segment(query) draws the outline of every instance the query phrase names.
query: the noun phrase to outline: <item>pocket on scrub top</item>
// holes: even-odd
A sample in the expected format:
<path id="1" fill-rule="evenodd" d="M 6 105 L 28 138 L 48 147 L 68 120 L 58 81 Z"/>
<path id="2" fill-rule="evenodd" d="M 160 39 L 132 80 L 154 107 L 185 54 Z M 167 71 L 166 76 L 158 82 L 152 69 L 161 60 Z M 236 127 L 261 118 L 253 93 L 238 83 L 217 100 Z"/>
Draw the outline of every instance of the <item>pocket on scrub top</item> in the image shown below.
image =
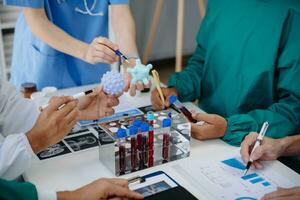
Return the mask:
<path id="1" fill-rule="evenodd" d="M 67 63 L 66 63 L 64 54 L 50 47 L 45 45 L 42 49 L 38 48 L 36 45 L 32 44 L 31 49 L 33 57 L 33 67 L 32 65 L 34 76 L 39 88 L 41 88 L 47 86 L 54 86 L 59 88 L 63 87 L 63 82 L 67 66 Z"/>

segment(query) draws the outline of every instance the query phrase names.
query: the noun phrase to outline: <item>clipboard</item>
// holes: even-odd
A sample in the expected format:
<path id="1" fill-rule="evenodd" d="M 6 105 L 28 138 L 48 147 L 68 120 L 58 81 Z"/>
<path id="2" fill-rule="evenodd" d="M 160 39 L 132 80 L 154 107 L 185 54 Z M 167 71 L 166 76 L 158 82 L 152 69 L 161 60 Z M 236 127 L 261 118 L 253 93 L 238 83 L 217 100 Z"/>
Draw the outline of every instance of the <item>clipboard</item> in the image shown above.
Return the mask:
<path id="1" fill-rule="evenodd" d="M 191 200 L 197 200 L 197 198 L 190 193 L 190 192 L 180 185 L 166 173 L 162 171 L 158 171 L 144 176 L 143 177 L 135 178 L 135 182 L 129 184 L 130 189 L 140 193 L 143 195 L 145 200 L 152 200 L 156 199 L 161 200 L 180 199 Z"/>

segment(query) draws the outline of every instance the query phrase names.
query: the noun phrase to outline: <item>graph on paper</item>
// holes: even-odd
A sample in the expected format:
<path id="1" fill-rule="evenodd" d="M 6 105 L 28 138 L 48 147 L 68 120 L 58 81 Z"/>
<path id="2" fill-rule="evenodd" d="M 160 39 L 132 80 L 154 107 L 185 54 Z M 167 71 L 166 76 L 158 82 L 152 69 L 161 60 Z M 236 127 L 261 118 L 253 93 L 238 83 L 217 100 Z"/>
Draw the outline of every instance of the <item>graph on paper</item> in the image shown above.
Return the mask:
<path id="1" fill-rule="evenodd" d="M 249 173 L 246 175 L 241 177 L 242 180 L 248 181 L 253 184 L 262 184 L 262 186 L 267 187 L 271 186 L 271 183 L 266 180 L 262 177 L 256 173 Z M 230 167 L 234 168 L 238 170 L 244 171 L 245 169 L 245 165 L 240 161 L 236 158 L 233 158 L 229 159 L 222 161 L 222 163 Z"/>
<path id="2" fill-rule="evenodd" d="M 200 173 L 206 178 L 208 182 L 215 186 L 215 191 L 219 191 L 217 195 L 218 199 L 224 199 L 247 200 L 253 200 L 260 199 L 263 195 L 276 190 L 278 186 L 285 187 L 292 187 L 293 185 L 290 181 L 276 172 L 272 170 L 268 170 L 258 171 L 249 170 L 248 174 L 244 176 L 243 173 L 245 169 L 245 165 L 243 163 L 239 158 L 230 158 L 219 162 L 205 163 L 199 163 L 196 167 L 200 169 Z"/>

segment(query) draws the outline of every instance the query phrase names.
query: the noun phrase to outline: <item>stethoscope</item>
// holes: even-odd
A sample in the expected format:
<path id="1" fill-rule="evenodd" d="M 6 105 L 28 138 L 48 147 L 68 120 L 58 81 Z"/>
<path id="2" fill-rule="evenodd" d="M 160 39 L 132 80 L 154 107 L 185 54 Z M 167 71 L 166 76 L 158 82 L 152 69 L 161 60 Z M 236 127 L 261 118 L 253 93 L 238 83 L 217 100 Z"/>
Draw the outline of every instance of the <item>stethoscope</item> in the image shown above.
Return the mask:
<path id="1" fill-rule="evenodd" d="M 83 14 L 93 16 L 104 16 L 104 12 L 101 12 L 101 11 L 97 13 L 95 13 L 93 12 L 96 6 L 97 2 L 97 0 L 94 0 L 92 6 L 90 7 L 88 6 L 87 1 L 88 0 L 83 0 L 85 10 L 81 9 L 78 7 L 75 8 L 75 11 L 80 13 Z M 59 4 L 60 4 L 66 1 L 67 0 L 57 0 Z"/>

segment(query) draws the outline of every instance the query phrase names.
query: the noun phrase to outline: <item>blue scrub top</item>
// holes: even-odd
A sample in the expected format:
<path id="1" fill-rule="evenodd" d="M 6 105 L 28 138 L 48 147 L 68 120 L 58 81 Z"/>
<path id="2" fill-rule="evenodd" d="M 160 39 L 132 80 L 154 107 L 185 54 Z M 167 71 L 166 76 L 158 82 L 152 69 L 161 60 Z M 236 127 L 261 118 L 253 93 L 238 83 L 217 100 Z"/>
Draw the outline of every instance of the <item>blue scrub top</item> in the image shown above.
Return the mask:
<path id="1" fill-rule="evenodd" d="M 17 21 L 15 29 L 14 44 L 11 70 L 11 82 L 19 89 L 21 84 L 25 82 L 35 82 L 39 89 L 48 86 L 54 86 L 58 88 L 63 88 L 88 84 L 99 83 L 103 74 L 111 68 L 106 64 L 101 64 L 91 65 L 79 59 L 66 54 L 52 48 L 32 34 L 27 24 L 23 13 L 21 13 Z M 91 43 L 94 38 L 99 36 L 108 37 L 108 6 L 111 4 L 129 4 L 128 0 L 21 0 L 6 0 L 4 4 L 16 6 L 35 8 L 44 8 L 50 21 L 73 37 L 87 43 Z M 87 13 L 87 8 L 89 9 L 90 13 Z"/>

